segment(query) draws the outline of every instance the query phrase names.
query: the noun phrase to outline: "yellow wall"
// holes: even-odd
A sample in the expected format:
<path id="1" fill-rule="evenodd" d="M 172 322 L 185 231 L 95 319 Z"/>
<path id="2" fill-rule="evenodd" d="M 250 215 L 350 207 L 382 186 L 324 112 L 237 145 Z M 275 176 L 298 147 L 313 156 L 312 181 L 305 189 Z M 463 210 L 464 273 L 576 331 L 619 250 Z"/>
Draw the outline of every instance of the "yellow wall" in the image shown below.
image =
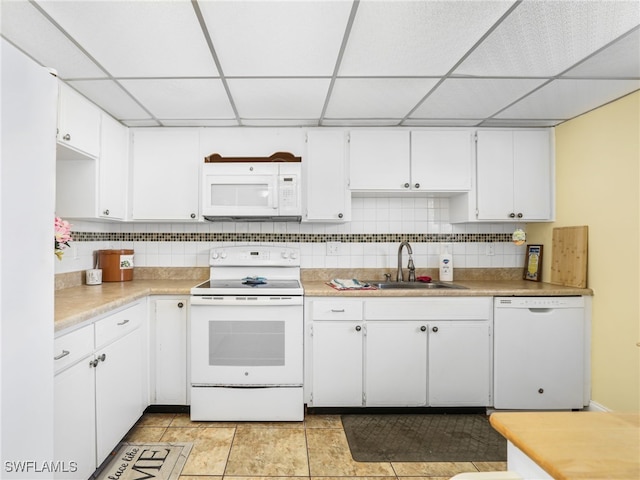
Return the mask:
<path id="1" fill-rule="evenodd" d="M 543 279 L 550 277 L 552 227 L 585 225 L 589 226 L 588 265 L 588 287 L 594 290 L 592 325 L 592 400 L 609 409 L 617 411 L 640 410 L 640 348 L 636 345 L 640 339 L 640 91 L 556 127 L 556 223 L 528 224 L 528 242 L 547 245 L 548 256 L 543 259 Z"/>

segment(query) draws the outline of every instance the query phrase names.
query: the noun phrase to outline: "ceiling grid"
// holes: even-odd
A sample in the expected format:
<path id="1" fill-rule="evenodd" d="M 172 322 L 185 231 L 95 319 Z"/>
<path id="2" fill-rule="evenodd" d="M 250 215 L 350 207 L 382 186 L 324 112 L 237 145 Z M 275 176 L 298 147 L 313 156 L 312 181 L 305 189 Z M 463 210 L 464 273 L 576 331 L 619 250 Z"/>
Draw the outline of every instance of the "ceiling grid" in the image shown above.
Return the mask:
<path id="1" fill-rule="evenodd" d="M 640 3 L 636 0 L 359 0 L 146 0 L 100 1 L 76 0 L 0 0 L 0 35 L 43 66 L 57 70 L 58 77 L 127 126 L 260 126 L 501 127 L 540 127 L 556 125 L 640 89 Z"/>

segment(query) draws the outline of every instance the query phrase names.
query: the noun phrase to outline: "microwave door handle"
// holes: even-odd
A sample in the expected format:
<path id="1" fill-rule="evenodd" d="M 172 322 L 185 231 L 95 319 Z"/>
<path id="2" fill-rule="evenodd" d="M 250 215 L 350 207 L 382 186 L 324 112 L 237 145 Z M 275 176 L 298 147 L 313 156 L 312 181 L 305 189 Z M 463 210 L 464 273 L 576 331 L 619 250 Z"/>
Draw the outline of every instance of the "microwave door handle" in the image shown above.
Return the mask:
<path id="1" fill-rule="evenodd" d="M 271 191 L 273 194 L 273 202 L 272 209 L 277 210 L 279 206 L 279 193 L 278 182 L 274 181 L 271 186 L 272 186 Z"/>

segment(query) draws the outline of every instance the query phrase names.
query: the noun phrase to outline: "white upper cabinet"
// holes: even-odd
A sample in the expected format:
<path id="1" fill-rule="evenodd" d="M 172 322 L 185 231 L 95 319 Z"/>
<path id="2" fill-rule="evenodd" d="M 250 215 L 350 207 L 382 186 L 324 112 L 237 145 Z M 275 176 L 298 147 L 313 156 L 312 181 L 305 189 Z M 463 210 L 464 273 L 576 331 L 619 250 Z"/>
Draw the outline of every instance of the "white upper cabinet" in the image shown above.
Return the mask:
<path id="1" fill-rule="evenodd" d="M 183 221 L 197 221 L 199 217 L 199 173 L 200 165 L 203 161 L 199 154 L 199 130 L 194 128 L 152 128 L 148 129 L 133 129 L 132 142 L 133 177 L 132 182 L 132 220 Z"/>
<path id="2" fill-rule="evenodd" d="M 457 130 L 423 130 L 411 132 L 407 130 L 350 131 L 350 187 L 352 191 L 413 192 L 460 192 L 469 191 L 471 187 L 474 142 L 472 131 L 463 129 Z"/>
<path id="3" fill-rule="evenodd" d="M 553 219 L 553 157 L 551 131 L 544 129 L 538 130 L 504 130 L 488 131 L 482 130 L 478 132 L 477 155 L 477 220 L 506 221 L 541 221 Z"/>
<path id="4" fill-rule="evenodd" d="M 96 106 L 74 90 L 60 82 L 59 87 L 58 110 L 58 126 L 57 139 L 59 148 L 57 154 L 58 158 L 64 157 L 72 159 L 86 155 L 97 158 L 100 150 L 100 130 L 101 110 Z"/>
<path id="5" fill-rule="evenodd" d="M 56 163 L 56 215 L 68 218 L 95 219 L 100 218 L 118 220 L 124 220 L 126 216 L 126 207 L 128 187 L 129 145 L 128 129 L 100 110 L 100 144 L 99 155 L 97 159 L 83 155 L 65 155 L 72 150 L 59 148 Z"/>
<path id="6" fill-rule="evenodd" d="M 302 221 L 335 222 L 349 221 L 351 217 L 351 196 L 348 188 L 346 154 L 346 133 L 341 130 L 326 130 L 309 130 L 307 134 L 307 151 L 302 163 L 304 175 L 304 189 L 306 204 Z"/>
<path id="7" fill-rule="evenodd" d="M 128 188 L 129 142 L 129 133 L 127 128 L 106 114 L 102 114 L 101 129 L 101 144 L 99 164 L 99 197 L 98 216 L 111 219 L 125 220 Z"/>
<path id="8" fill-rule="evenodd" d="M 350 175 L 350 190 L 355 191 L 407 191 L 411 190 L 410 165 L 410 132 L 406 130 L 354 130 L 350 132 L 349 151 Z"/>
<path id="9" fill-rule="evenodd" d="M 417 190 L 435 192 L 442 192 L 469 191 L 471 187 L 474 141 L 473 131 L 461 129 L 457 130 L 411 131 L 411 177 L 412 189 Z"/>

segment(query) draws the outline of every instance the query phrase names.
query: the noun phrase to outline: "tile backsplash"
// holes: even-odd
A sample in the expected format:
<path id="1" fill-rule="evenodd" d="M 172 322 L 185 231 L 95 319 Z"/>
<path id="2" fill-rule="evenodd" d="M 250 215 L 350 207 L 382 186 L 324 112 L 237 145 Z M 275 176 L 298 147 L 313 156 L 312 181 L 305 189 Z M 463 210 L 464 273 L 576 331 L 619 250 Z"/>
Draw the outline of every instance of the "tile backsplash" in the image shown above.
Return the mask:
<path id="1" fill-rule="evenodd" d="M 103 249 L 134 249 L 136 266 L 172 267 L 177 266 L 208 266 L 208 252 L 215 246 L 241 245 L 255 243 L 262 244 L 296 246 L 300 248 L 302 268 L 392 268 L 397 266 L 397 252 L 400 241 L 407 240 L 412 244 L 414 262 L 417 268 L 437 268 L 439 255 L 447 248 L 453 255 L 454 267 L 463 268 L 520 267 L 524 265 L 525 247 L 513 245 L 510 234 L 517 228 L 525 228 L 524 224 L 498 223 L 450 224 L 449 219 L 449 200 L 445 198 L 403 197 L 354 197 L 352 203 L 352 221 L 342 224 L 300 223 L 249 223 L 245 222 L 199 223 L 125 223 L 72 221 L 74 240 L 64 254 L 62 261 L 56 261 L 56 274 L 92 268 L 95 251 Z"/>

